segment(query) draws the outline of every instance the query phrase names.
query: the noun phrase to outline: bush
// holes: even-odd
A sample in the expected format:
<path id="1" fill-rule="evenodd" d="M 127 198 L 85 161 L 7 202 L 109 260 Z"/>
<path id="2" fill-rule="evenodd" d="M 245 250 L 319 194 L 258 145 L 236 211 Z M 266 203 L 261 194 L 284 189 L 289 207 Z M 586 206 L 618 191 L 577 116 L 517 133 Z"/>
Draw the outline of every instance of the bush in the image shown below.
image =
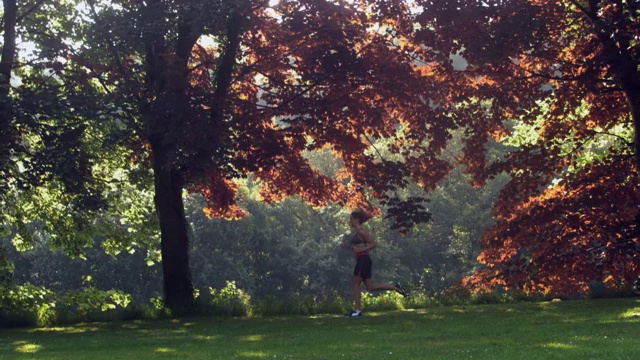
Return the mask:
<path id="1" fill-rule="evenodd" d="M 415 291 L 410 293 L 410 296 L 402 300 L 403 307 L 406 309 L 423 309 L 437 304 L 437 301 L 433 298 L 428 297 L 425 292 L 419 292 Z"/>
<path id="2" fill-rule="evenodd" d="M 55 308 L 57 300 L 56 295 L 51 291 L 43 287 L 34 285 L 30 283 L 22 285 L 8 285 L 0 288 L 0 323 L 4 323 L 6 327 L 25 326 L 45 326 L 54 324 L 56 321 L 56 315 Z"/>
<path id="3" fill-rule="evenodd" d="M 371 295 L 371 293 L 365 292 L 362 295 L 362 302 L 363 308 L 369 311 L 384 311 L 401 310 L 404 308 L 402 302 L 403 297 L 395 292 L 388 292 L 382 293 L 376 296 Z"/>
<path id="4" fill-rule="evenodd" d="M 471 291 L 461 285 L 454 285 L 435 295 L 435 297 L 438 302 L 444 305 L 461 305 L 469 303 L 472 294 Z"/>
<path id="5" fill-rule="evenodd" d="M 495 290 L 490 292 L 483 291 L 474 293 L 471 296 L 470 303 L 475 304 L 498 304 L 511 302 L 511 298 L 508 293 L 499 290 Z"/>
<path id="6" fill-rule="evenodd" d="M 195 309 L 193 315 L 203 315 L 226 316 L 237 317 L 250 316 L 252 313 L 251 301 L 250 296 L 241 289 L 237 288 L 235 281 L 227 281 L 226 287 L 219 289 L 209 288 L 208 294 L 205 292 L 197 297 Z"/>
<path id="7" fill-rule="evenodd" d="M 68 291 L 61 300 L 59 308 L 60 322 L 65 323 L 69 323 L 85 321 L 98 321 L 102 322 L 107 321 L 122 320 L 123 317 L 131 317 L 127 313 L 127 309 L 131 303 L 132 299 L 131 295 L 115 290 L 102 290 L 91 287 L 78 291 Z"/>

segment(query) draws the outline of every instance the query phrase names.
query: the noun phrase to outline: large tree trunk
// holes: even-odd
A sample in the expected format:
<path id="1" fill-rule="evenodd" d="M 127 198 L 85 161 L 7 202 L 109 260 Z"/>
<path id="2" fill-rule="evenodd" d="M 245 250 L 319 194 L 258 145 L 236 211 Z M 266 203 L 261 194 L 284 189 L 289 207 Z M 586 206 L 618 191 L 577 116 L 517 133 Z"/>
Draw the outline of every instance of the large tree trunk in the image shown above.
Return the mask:
<path id="1" fill-rule="evenodd" d="M 164 304 L 176 315 L 187 314 L 193 308 L 194 298 L 189 259 L 188 224 L 186 220 L 182 195 L 185 183 L 185 172 L 176 163 L 175 155 L 179 146 L 175 136 L 184 122 L 184 117 L 188 116 L 189 99 L 186 93 L 189 70 L 187 64 L 193 47 L 199 35 L 191 27 L 187 13 L 177 27 L 178 37 L 173 49 L 165 34 L 167 30 L 157 24 L 157 14 L 164 14 L 166 4 L 161 0 L 150 0 L 146 9 L 146 19 L 149 25 L 149 32 L 145 34 L 146 62 L 145 86 L 148 94 L 153 94 L 154 99 L 143 105 L 143 117 L 149 132 L 149 141 L 153 157 L 155 204 L 160 223 L 163 272 Z"/>
<path id="2" fill-rule="evenodd" d="M 15 140 L 15 134 L 13 130 L 13 101 L 10 95 L 10 84 L 15 55 L 16 26 L 17 18 L 17 7 L 16 0 L 3 0 L 4 9 L 3 24 L 3 44 L 0 62 L 0 180 L 0 195 L 4 194 L 7 179 L 9 178 L 11 153 Z"/>
<path id="3" fill-rule="evenodd" d="M 186 180 L 185 176 L 201 176 L 197 169 L 205 169 L 211 165 L 213 154 L 204 150 L 199 160 L 192 159 L 186 163 L 176 164 L 176 154 L 180 153 L 181 139 L 176 139 L 176 133 L 180 133 L 187 120 L 193 113 L 190 108 L 189 81 L 189 58 L 202 29 L 196 25 L 188 12 L 183 13 L 178 22 L 176 41 L 171 48 L 163 31 L 151 31 L 145 35 L 146 57 L 146 69 L 145 86 L 149 94 L 154 94 L 155 98 L 144 105 L 143 113 L 149 132 L 149 139 L 153 156 L 154 181 L 155 185 L 155 204 L 160 222 L 164 285 L 165 305 L 178 315 L 188 313 L 193 306 L 194 298 L 189 262 L 189 250 L 188 225 L 185 217 L 182 193 Z M 218 71 L 212 109 L 213 115 L 211 121 L 219 125 L 222 121 L 222 109 L 232 82 L 232 76 L 241 36 L 241 15 L 235 14 L 230 19 L 227 45 Z M 150 25 L 155 21 L 154 14 L 161 13 L 162 0 L 151 0 L 148 9 L 148 18 Z"/>
<path id="4" fill-rule="evenodd" d="M 162 255 L 164 295 L 165 305 L 171 309 L 175 315 L 187 313 L 192 307 L 194 299 L 189 262 L 189 251 L 188 226 L 185 215 L 182 195 L 183 187 L 183 179 L 179 171 L 172 167 L 168 154 L 168 150 L 161 140 L 151 141 L 151 145 L 154 157 L 153 161 L 155 194 L 155 204 L 159 219 L 161 232 L 161 251 Z"/>
<path id="5" fill-rule="evenodd" d="M 634 126 L 635 132 L 635 136 L 634 141 L 635 145 L 635 149 L 636 171 L 640 171 L 640 83 L 634 83 L 627 86 L 626 92 L 629 105 Z"/>
<path id="6" fill-rule="evenodd" d="M 640 172 L 640 81 L 638 82 L 630 82 L 625 86 L 625 91 L 629 105 L 635 132 L 634 139 L 636 167 L 636 173 Z M 640 236 L 640 210 L 638 210 L 635 220 L 636 230 L 636 234 Z M 640 288 L 640 273 L 635 286 Z"/>
<path id="7" fill-rule="evenodd" d="M 597 2 L 590 1 L 590 10 L 587 14 L 596 30 L 604 49 L 608 64 L 615 75 L 618 84 L 626 96 L 635 132 L 634 142 L 635 148 L 636 172 L 640 171 L 640 69 L 638 66 L 637 59 L 631 48 L 632 35 L 627 33 L 622 30 L 615 36 L 611 34 L 611 29 L 600 24 L 597 12 Z"/>
<path id="8" fill-rule="evenodd" d="M 626 97 L 635 132 L 634 142 L 635 148 L 636 171 L 640 171 L 640 70 L 634 57 L 631 53 L 625 52 L 617 47 L 615 43 L 607 38 L 603 43 L 609 54 L 609 64 L 616 75 L 618 82 Z"/>
<path id="9" fill-rule="evenodd" d="M 9 95 L 9 86 L 15 55 L 16 24 L 17 20 L 17 7 L 16 0 L 3 0 L 4 11 L 3 22 L 3 42 L 2 53 L 0 63 L 0 95 Z"/>

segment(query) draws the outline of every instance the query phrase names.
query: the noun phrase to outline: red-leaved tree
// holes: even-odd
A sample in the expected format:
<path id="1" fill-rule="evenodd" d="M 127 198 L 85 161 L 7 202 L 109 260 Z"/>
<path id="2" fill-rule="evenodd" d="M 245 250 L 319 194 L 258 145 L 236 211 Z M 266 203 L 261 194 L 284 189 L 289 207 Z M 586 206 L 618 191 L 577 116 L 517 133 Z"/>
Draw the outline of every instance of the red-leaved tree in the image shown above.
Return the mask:
<path id="1" fill-rule="evenodd" d="M 106 99 L 113 102 L 121 119 L 123 112 L 131 115 L 127 124 L 132 146 L 138 150 L 137 160 L 153 168 L 155 187 L 155 203 L 160 222 L 165 299 L 166 305 L 177 311 L 187 310 L 193 303 L 193 286 L 190 279 L 188 234 L 182 199 L 184 190 L 205 196 L 209 216 L 236 218 L 246 215 L 236 204 L 236 179 L 251 176 L 261 180 L 264 201 L 276 201 L 286 196 L 297 195 L 316 206 L 332 202 L 377 212 L 368 201 L 370 195 L 382 201 L 398 229 L 431 218 L 421 198 L 401 198 L 398 191 L 412 179 L 428 191 L 451 170 L 451 165 L 437 157 L 451 136 L 446 129 L 455 127 L 457 122 L 433 104 L 450 103 L 448 84 L 440 82 L 421 66 L 402 34 L 409 34 L 414 27 L 411 13 L 403 1 L 336 1 L 314 0 L 292 1 L 171 1 L 151 0 L 94 3 L 88 12 L 94 22 L 87 36 L 92 47 L 69 56 L 93 71 L 109 91 Z M 303 152 L 329 148 L 345 163 L 338 179 L 331 178 L 311 167 Z M 381 157 L 375 142 L 386 138 L 391 156 Z"/>
<path id="2" fill-rule="evenodd" d="M 595 283 L 603 283 L 611 288 L 629 289 L 640 272 L 638 228 L 638 173 L 640 137 L 640 6 L 634 1 L 597 0 L 543 1 L 530 0 L 500 1 L 459 0 L 455 1 L 417 1 L 423 7 L 415 19 L 419 24 L 413 38 L 424 54 L 438 53 L 442 59 L 435 71 L 453 85 L 451 97 L 457 101 L 448 109 L 468 127 L 467 145 L 461 160 L 478 185 L 498 173 L 507 172 L 512 177 L 495 205 L 496 225 L 487 231 L 481 240 L 482 252 L 479 258 L 483 268 L 466 282 L 474 288 L 505 288 L 560 294 L 584 293 Z M 508 143 L 517 146 L 503 159 L 491 162 L 486 158 L 485 145 L 492 138 L 500 140 L 510 134 Z M 457 62 L 442 66 L 450 54 L 458 54 Z"/>

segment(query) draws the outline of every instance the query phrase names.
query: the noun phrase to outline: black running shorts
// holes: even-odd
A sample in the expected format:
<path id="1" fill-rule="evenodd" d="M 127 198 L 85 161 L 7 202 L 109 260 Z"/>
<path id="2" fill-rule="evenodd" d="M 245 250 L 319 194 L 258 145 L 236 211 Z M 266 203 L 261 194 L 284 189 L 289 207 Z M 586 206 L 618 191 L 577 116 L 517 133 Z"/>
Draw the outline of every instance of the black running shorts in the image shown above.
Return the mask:
<path id="1" fill-rule="evenodd" d="M 364 280 L 372 278 L 372 263 L 371 259 L 369 255 L 362 255 L 357 257 L 356 264 L 354 270 L 354 276 L 360 276 Z"/>

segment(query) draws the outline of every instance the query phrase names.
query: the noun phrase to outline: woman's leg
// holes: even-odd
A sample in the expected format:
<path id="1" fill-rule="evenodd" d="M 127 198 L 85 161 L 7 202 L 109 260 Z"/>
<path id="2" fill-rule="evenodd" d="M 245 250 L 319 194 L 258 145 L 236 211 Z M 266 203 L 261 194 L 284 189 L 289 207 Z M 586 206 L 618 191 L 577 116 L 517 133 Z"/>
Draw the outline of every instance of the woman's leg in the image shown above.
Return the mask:
<path id="1" fill-rule="evenodd" d="M 362 278 L 359 276 L 355 275 L 352 279 L 352 292 L 354 304 L 354 310 L 362 311 L 361 310 L 361 288 Z"/>
<path id="2" fill-rule="evenodd" d="M 395 285 L 389 284 L 380 284 L 376 283 L 370 278 L 365 280 L 364 280 L 366 288 L 370 291 L 387 290 L 395 290 L 397 289 Z"/>

